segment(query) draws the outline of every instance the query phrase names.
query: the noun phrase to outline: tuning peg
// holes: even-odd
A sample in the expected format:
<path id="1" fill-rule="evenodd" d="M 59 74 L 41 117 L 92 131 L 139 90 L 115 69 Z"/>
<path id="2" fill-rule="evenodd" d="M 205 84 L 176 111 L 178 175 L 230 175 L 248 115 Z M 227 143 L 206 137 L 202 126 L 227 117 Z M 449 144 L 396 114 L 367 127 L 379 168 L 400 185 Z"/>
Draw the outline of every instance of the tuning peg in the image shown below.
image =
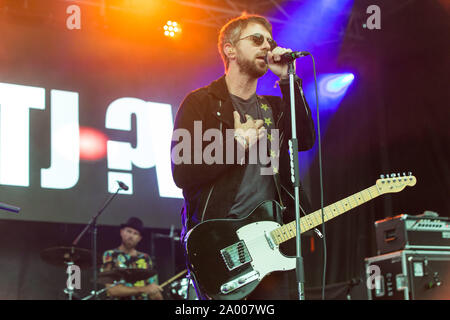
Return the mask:
<path id="1" fill-rule="evenodd" d="M 412 172 L 408 172 L 408 175 L 411 176 L 412 176 Z"/>
<path id="2" fill-rule="evenodd" d="M 382 174 L 380 176 L 381 179 L 384 179 L 385 176 Z"/>
<path id="3" fill-rule="evenodd" d="M 403 172 L 403 176 L 406 176 L 406 174 L 407 173 Z"/>
<path id="4" fill-rule="evenodd" d="M 397 175 L 394 173 L 393 173 L 389 176 L 392 178 L 393 178 Z"/>

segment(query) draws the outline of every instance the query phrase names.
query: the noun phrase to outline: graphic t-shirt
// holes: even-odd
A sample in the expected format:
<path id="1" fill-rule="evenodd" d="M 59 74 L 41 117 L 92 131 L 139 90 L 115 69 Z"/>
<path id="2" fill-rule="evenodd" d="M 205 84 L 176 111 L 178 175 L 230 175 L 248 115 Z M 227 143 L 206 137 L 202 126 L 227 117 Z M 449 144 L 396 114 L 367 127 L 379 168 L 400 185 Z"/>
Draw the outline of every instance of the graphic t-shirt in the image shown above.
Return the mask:
<path id="1" fill-rule="evenodd" d="M 249 214 L 260 203 L 265 200 L 272 200 L 276 198 L 276 191 L 274 181 L 272 175 L 261 175 L 261 165 L 258 160 L 258 164 L 247 164 L 242 181 L 233 204 L 228 215 L 229 218 L 243 218 Z M 241 122 L 246 122 L 245 114 L 252 116 L 255 120 L 258 119 L 264 120 L 264 126 L 269 133 L 274 128 L 272 112 L 271 108 L 266 103 L 260 103 L 258 96 L 255 94 L 246 100 L 234 95 L 230 94 L 233 105 L 235 109 L 241 115 Z"/>
<path id="2" fill-rule="evenodd" d="M 103 263 L 100 269 L 100 272 L 108 271 L 123 268 L 133 268 L 146 269 L 150 270 L 153 268 L 153 264 L 151 260 L 149 255 L 144 253 L 138 252 L 136 256 L 132 256 L 123 252 L 118 249 L 112 249 L 104 252 L 103 257 Z M 145 286 L 152 283 L 157 283 L 158 279 L 156 274 L 150 278 L 138 281 L 134 283 L 127 283 L 123 285 L 130 287 L 138 287 Z M 149 300 L 148 295 L 142 293 L 142 295 L 123 297 L 113 299 L 120 300 Z M 109 296 L 110 299 L 114 297 Z"/>

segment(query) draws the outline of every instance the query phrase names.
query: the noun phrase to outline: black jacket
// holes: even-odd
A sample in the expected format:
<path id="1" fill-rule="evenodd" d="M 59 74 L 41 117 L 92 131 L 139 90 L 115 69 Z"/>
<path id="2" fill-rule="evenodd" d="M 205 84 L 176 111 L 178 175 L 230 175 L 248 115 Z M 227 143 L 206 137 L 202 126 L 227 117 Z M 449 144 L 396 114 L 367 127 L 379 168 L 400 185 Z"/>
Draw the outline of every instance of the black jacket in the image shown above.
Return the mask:
<path id="1" fill-rule="evenodd" d="M 183 235 L 194 226 L 201 221 L 218 218 L 224 218 L 233 204 L 243 176 L 245 165 L 235 164 L 194 164 L 195 153 L 201 158 L 202 151 L 210 142 L 203 142 L 202 148 L 195 149 L 194 140 L 194 121 L 201 121 L 202 134 L 208 129 L 213 128 L 220 129 L 225 140 L 225 130 L 234 128 L 233 107 L 224 76 L 207 86 L 196 90 L 188 94 L 182 103 L 176 115 L 174 130 L 184 129 L 191 134 L 191 148 L 189 156 L 192 161 L 188 163 L 175 164 L 172 159 L 172 171 L 174 180 L 177 186 L 183 189 L 183 194 L 185 201 L 182 211 Z M 280 167 L 279 174 L 274 175 L 275 182 L 281 191 L 281 202 L 288 208 L 293 205 L 293 188 L 290 179 L 290 172 L 288 148 L 288 141 L 291 137 L 289 81 L 281 80 L 280 87 L 283 95 L 282 99 L 276 96 L 262 96 L 272 109 L 273 119 L 279 131 L 280 141 Z M 295 94 L 297 126 L 297 135 L 300 139 L 299 144 L 299 151 L 309 150 L 313 145 L 315 140 L 314 125 L 309 107 L 305 100 L 306 106 L 300 94 L 301 79 L 296 78 L 295 85 Z M 301 201 L 302 206 L 308 206 L 307 198 L 303 197 Z M 172 139 L 172 151 L 180 141 Z M 292 220 L 296 217 L 291 214 L 286 220 Z M 225 159 L 225 145 L 224 141 L 223 146 L 223 154 Z M 234 146 L 236 152 L 236 141 Z"/>

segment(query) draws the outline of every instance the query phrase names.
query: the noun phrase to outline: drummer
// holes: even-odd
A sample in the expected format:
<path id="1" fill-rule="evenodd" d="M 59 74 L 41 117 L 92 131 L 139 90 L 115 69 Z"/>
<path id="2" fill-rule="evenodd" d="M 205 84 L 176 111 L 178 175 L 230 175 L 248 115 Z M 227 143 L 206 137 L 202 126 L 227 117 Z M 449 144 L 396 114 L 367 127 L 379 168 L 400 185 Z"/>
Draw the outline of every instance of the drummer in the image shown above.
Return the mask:
<path id="1" fill-rule="evenodd" d="M 139 218 L 131 217 L 127 222 L 121 225 L 120 234 L 122 241 L 121 245 L 115 249 L 105 251 L 103 255 L 103 264 L 99 272 L 114 270 L 120 268 L 138 268 L 151 270 L 153 264 L 148 254 L 137 251 L 135 248 L 142 238 L 142 234 L 144 229 L 143 223 Z M 128 283 L 115 286 L 108 289 L 107 292 L 108 296 L 118 300 L 163 300 L 162 289 L 157 283 L 157 275 L 154 275 L 153 277 L 133 283 Z M 111 284 L 106 284 L 107 287 Z"/>

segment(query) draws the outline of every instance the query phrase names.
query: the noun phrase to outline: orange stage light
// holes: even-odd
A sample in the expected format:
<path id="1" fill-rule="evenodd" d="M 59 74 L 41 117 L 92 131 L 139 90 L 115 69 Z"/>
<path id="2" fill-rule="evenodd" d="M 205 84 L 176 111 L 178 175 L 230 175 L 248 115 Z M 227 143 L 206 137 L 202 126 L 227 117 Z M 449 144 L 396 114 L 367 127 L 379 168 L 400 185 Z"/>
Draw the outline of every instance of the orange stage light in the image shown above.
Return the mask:
<path id="1" fill-rule="evenodd" d="M 177 22 L 169 20 L 164 27 L 164 35 L 169 37 L 173 37 L 178 36 L 181 34 L 181 28 Z"/>

